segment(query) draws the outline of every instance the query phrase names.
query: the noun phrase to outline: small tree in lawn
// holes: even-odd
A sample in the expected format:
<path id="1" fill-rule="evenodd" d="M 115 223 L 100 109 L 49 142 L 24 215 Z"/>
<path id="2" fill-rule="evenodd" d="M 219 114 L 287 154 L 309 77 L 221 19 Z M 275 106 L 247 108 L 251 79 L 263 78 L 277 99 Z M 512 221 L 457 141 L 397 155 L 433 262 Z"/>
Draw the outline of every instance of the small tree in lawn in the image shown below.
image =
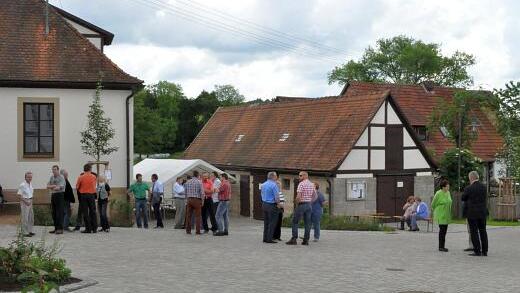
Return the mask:
<path id="1" fill-rule="evenodd" d="M 96 162 L 99 162 L 102 155 L 108 155 L 118 150 L 118 147 L 110 146 L 110 141 L 115 137 L 115 131 L 112 127 L 110 118 L 106 117 L 101 102 L 101 98 L 102 86 L 100 82 L 98 82 L 92 104 L 89 107 L 87 128 L 81 132 L 82 139 L 81 140 L 81 147 L 84 153 L 94 158 Z M 97 171 L 99 174 L 99 165 L 97 165 Z"/>

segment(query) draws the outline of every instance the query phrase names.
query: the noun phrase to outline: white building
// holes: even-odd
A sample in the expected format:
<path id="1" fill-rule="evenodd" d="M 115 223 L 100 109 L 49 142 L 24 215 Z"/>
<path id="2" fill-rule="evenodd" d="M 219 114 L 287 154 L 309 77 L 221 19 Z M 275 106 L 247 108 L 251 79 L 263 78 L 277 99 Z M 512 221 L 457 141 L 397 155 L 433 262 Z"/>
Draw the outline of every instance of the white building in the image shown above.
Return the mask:
<path id="1" fill-rule="evenodd" d="M 83 154 L 80 143 L 80 132 L 86 128 L 88 111 L 94 95 L 97 81 L 101 81 L 104 88 L 101 99 L 106 115 L 112 119 L 112 126 L 116 132 L 112 145 L 119 147 L 118 151 L 102 159 L 108 161 L 112 176 L 110 183 L 115 196 L 122 195 L 132 175 L 133 141 L 133 93 L 142 86 L 142 81 L 124 72 L 102 53 L 103 46 L 111 43 L 113 34 L 53 6 L 48 7 L 48 22 L 45 17 L 46 3 L 38 0 L 5 1 L 0 12 L 0 34 L 2 38 L 0 45 L 0 113 L 0 183 L 7 194 L 12 193 L 23 179 L 26 170 L 34 173 L 35 202 L 48 202 L 49 198 L 45 187 L 50 175 L 51 166 L 58 165 L 70 172 L 70 181 L 73 186 L 85 163 L 94 159 Z"/>

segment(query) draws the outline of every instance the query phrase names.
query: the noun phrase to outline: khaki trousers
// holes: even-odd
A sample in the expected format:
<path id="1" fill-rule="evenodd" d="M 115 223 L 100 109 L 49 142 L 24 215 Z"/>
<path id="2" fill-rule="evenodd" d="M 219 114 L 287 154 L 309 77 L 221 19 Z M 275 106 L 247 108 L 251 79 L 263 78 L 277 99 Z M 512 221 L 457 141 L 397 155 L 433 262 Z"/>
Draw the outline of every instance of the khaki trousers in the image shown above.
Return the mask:
<path id="1" fill-rule="evenodd" d="M 33 233 L 34 217 L 32 199 L 25 199 L 20 201 L 21 213 L 21 225 L 22 233 L 24 234 Z M 26 204 L 29 203 L 29 205 Z"/>

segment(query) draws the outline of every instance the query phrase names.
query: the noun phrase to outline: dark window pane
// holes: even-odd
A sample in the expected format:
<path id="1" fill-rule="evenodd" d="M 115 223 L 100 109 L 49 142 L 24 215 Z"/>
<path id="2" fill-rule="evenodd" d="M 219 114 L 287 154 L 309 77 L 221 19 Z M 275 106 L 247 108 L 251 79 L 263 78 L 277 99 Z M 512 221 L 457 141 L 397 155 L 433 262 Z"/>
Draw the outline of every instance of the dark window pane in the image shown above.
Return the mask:
<path id="1" fill-rule="evenodd" d="M 44 105 L 40 105 L 40 120 L 52 120 L 53 118 L 53 105 L 51 104 L 42 104 Z"/>
<path id="2" fill-rule="evenodd" d="M 41 121 L 40 124 L 40 136 L 53 136 L 53 121 Z"/>
<path id="3" fill-rule="evenodd" d="M 52 137 L 40 137 L 40 153 L 52 153 L 53 151 Z"/>
<path id="4" fill-rule="evenodd" d="M 39 108 L 37 104 L 24 104 L 25 108 L 25 120 L 37 120 L 38 118 L 38 108 Z"/>
<path id="5" fill-rule="evenodd" d="M 38 121 L 26 121 L 25 124 L 25 135 L 28 136 L 38 136 Z"/>
<path id="6" fill-rule="evenodd" d="M 37 153 L 38 151 L 38 138 L 36 137 L 25 137 L 25 142 L 24 147 L 25 147 L 24 151 L 27 153 Z"/>

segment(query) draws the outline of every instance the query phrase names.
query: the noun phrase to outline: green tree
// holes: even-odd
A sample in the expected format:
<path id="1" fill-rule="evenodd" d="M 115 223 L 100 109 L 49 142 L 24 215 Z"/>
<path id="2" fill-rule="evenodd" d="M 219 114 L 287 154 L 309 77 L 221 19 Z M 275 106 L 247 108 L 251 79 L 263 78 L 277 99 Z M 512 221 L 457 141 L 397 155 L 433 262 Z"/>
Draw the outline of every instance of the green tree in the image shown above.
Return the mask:
<path id="1" fill-rule="evenodd" d="M 229 85 L 215 85 L 214 92 L 218 101 L 219 101 L 220 106 L 229 106 L 238 105 L 244 102 L 245 101 L 245 97 L 233 86 L 228 84 Z"/>
<path id="2" fill-rule="evenodd" d="M 168 152 L 171 153 L 175 151 L 175 144 L 179 123 L 179 115 L 180 105 L 186 98 L 183 93 L 180 85 L 165 81 L 161 81 L 156 84 L 148 86 L 135 95 L 134 100 L 134 140 L 135 152 L 139 154 L 147 154 Z"/>
<path id="3" fill-rule="evenodd" d="M 496 99 L 495 110 L 497 114 L 499 130 L 504 139 L 504 146 L 500 155 L 507 167 L 507 172 L 502 176 L 512 176 L 520 179 L 520 82 L 512 82 L 506 84 L 504 89 L 494 89 L 494 95 Z"/>
<path id="4" fill-rule="evenodd" d="M 81 132 L 81 147 L 84 153 L 99 161 L 102 155 L 108 155 L 118 150 L 118 147 L 111 146 L 110 142 L 115 136 L 115 131 L 112 127 L 111 119 L 105 115 L 101 102 L 102 84 L 98 82 L 92 103 L 89 107 L 87 126 L 85 130 Z"/>
<path id="5" fill-rule="evenodd" d="M 469 150 L 463 148 L 460 152 L 461 161 L 460 174 L 463 174 L 459 178 L 459 170 L 458 172 L 459 164 L 459 149 L 453 148 L 446 151 L 439 164 L 439 174 L 450 182 L 450 187 L 454 190 L 461 190 L 462 187 L 469 185 L 469 180 L 467 174 L 472 171 L 477 171 L 481 176 L 483 169 L 483 162 Z"/>
<path id="6" fill-rule="evenodd" d="M 386 82 L 401 84 L 418 84 L 425 81 L 431 81 L 439 85 L 464 87 L 473 84 L 473 79 L 466 70 L 475 63 L 475 59 L 472 55 L 458 51 L 450 56 L 442 55 L 439 44 L 433 43 L 427 43 L 408 37 L 400 35 L 389 39 L 378 39 L 376 48 L 368 47 L 365 51 L 360 61 L 349 60 L 344 64 L 335 67 L 328 75 L 328 84 L 337 83 L 341 85 L 351 81 Z"/>

